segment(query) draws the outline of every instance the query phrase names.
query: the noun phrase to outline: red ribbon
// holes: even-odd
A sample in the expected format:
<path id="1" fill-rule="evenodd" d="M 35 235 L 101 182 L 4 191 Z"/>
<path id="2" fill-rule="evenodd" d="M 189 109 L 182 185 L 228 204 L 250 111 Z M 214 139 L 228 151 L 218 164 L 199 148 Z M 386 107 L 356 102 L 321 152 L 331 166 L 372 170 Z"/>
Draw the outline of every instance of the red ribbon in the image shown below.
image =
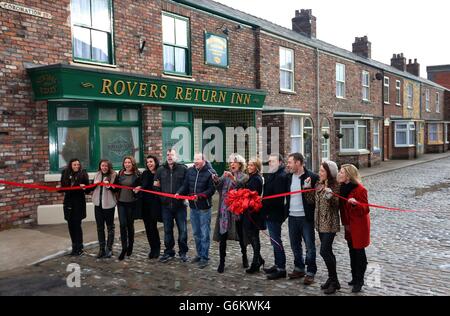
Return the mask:
<path id="1" fill-rule="evenodd" d="M 384 209 L 390 211 L 407 212 L 411 213 L 412 212 L 419 212 L 415 210 L 406 210 L 398 208 L 394 208 L 383 206 L 378 205 L 374 204 L 369 204 L 356 201 L 356 204 L 359 205 L 367 207 L 377 208 L 380 209 Z M 339 198 L 348 202 L 349 200 L 350 199 L 341 196 L 333 192 L 333 196 L 334 195 Z"/>

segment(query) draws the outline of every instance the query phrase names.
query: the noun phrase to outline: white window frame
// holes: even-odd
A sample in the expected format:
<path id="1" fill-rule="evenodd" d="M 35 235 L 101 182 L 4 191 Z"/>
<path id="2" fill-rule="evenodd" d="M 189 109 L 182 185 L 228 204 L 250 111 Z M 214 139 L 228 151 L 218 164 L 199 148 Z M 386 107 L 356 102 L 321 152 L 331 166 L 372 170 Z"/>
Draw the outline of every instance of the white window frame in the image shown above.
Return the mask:
<path id="1" fill-rule="evenodd" d="M 301 152 L 303 149 L 303 120 L 299 117 L 293 117 L 291 121 L 290 133 L 291 143 L 291 152 L 294 152 L 293 147 L 293 143 L 294 139 L 299 141 L 299 150 L 297 151 Z M 298 120 L 299 128 L 299 134 L 293 134 L 293 124 L 294 120 Z"/>
<path id="2" fill-rule="evenodd" d="M 409 109 L 413 109 L 414 90 L 414 88 L 413 84 L 409 83 L 407 87 L 407 108 Z"/>
<path id="3" fill-rule="evenodd" d="M 448 136 L 448 130 L 449 124 L 447 123 L 445 124 L 444 125 L 444 135 L 445 143 L 447 144 L 449 143 Z"/>
<path id="4" fill-rule="evenodd" d="M 370 101 L 370 73 L 367 71 L 362 71 L 362 100 L 367 102 Z"/>
<path id="5" fill-rule="evenodd" d="M 401 82 L 400 80 L 396 80 L 396 105 L 401 106 Z"/>
<path id="6" fill-rule="evenodd" d="M 374 151 L 378 151 L 381 150 L 380 143 L 380 122 L 378 121 L 373 121 L 373 149 Z M 375 140 L 377 139 L 378 146 L 375 146 Z"/>
<path id="7" fill-rule="evenodd" d="M 395 129 L 394 133 L 395 137 L 395 147 L 399 148 L 406 147 L 414 147 L 415 145 L 415 138 L 414 141 L 411 138 L 411 132 L 414 132 L 414 136 L 416 132 L 415 123 L 413 122 L 396 122 L 395 125 Z M 399 144 L 398 141 L 397 136 L 397 132 L 404 132 L 406 135 L 406 144 Z M 404 128 L 399 128 L 400 125 L 406 125 L 406 127 Z M 416 138 L 417 136 L 413 137 Z"/>
<path id="8" fill-rule="evenodd" d="M 295 92 L 294 84 L 295 66 L 295 58 L 294 51 L 295 50 L 280 46 L 279 51 L 279 57 L 280 77 L 282 72 L 287 72 L 291 74 L 291 85 L 292 89 L 288 89 L 284 88 L 281 86 L 282 82 L 280 78 L 280 82 L 280 91 L 289 92 Z M 282 54 L 288 54 L 286 53 L 291 53 L 292 57 L 292 69 L 284 68 L 282 68 L 281 63 L 281 58 Z"/>
<path id="9" fill-rule="evenodd" d="M 345 65 L 340 63 L 336 63 L 336 70 L 335 68 L 336 74 L 336 97 L 339 98 L 344 99 L 346 96 L 346 67 Z M 340 93 L 339 95 L 341 84 L 343 88 L 342 90 L 343 94 L 341 96 Z M 342 78 L 340 77 L 341 71 L 342 69 L 343 76 Z"/>
<path id="10" fill-rule="evenodd" d="M 390 104 L 390 78 L 385 76 L 383 80 L 384 89 L 383 100 L 384 104 Z M 385 96 L 387 96 L 387 101 L 385 97 Z M 387 90 L 387 94 L 386 92 Z"/>
<path id="11" fill-rule="evenodd" d="M 428 142 L 438 142 L 440 141 L 439 136 L 439 124 L 437 123 L 432 123 L 428 124 Z M 435 140 L 431 139 L 431 135 L 434 134 L 436 135 L 436 139 Z M 431 131 L 431 126 L 436 127 L 435 131 Z"/>
<path id="12" fill-rule="evenodd" d="M 321 135 L 321 145 L 320 143 L 321 149 L 321 158 L 322 162 L 328 160 L 330 160 L 330 147 L 331 141 L 330 143 L 331 131 L 330 124 L 328 119 L 324 118 L 323 120 L 322 118 Z M 330 136 L 329 137 L 328 139 L 326 139 L 322 136 L 326 133 Z M 325 156 L 324 152 L 325 153 L 327 154 Z"/>
<path id="13" fill-rule="evenodd" d="M 348 119 L 350 120 L 342 119 L 340 129 L 340 133 L 343 134 L 343 129 L 349 129 L 353 128 L 354 130 L 354 147 L 352 148 L 343 148 L 342 145 L 343 140 L 341 138 L 340 141 L 340 151 L 343 152 L 350 152 L 367 151 L 367 144 L 368 146 L 367 137 L 368 131 L 367 127 L 368 123 L 364 120 L 356 120 Z M 366 136 L 365 134 L 366 139 L 365 144 L 366 142 L 366 148 L 359 148 L 359 128 L 362 127 L 366 128 Z M 344 121 L 353 121 L 353 124 L 343 124 Z"/>
<path id="14" fill-rule="evenodd" d="M 440 113 L 440 93 L 438 92 L 436 92 L 436 98 L 435 103 L 436 109 L 436 113 Z"/>
<path id="15" fill-rule="evenodd" d="M 428 89 L 426 89 L 425 94 L 426 103 L 425 106 L 427 112 L 431 112 L 430 105 L 430 90 Z"/>

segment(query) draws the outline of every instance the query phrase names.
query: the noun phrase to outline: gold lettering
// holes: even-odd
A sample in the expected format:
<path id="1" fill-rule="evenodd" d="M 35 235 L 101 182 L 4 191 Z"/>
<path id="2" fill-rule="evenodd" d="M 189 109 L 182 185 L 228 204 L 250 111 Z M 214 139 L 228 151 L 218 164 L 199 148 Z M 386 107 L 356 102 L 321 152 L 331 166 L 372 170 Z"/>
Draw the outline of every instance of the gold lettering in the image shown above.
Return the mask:
<path id="1" fill-rule="evenodd" d="M 182 97 L 183 89 L 182 87 L 177 87 L 176 92 L 176 98 L 174 99 L 179 100 L 183 100 L 183 95 Z"/>
<path id="2" fill-rule="evenodd" d="M 133 96 L 134 91 L 137 85 L 137 82 L 134 82 L 132 89 L 131 86 L 131 81 L 130 83 L 128 80 L 127 85 L 129 96 Z"/>
<path id="3" fill-rule="evenodd" d="M 201 91 L 201 89 L 196 89 L 194 90 L 195 92 L 195 101 L 199 101 L 199 94 Z"/>
<path id="4" fill-rule="evenodd" d="M 186 91 L 185 96 L 185 100 L 191 101 L 192 99 L 192 95 L 193 89 L 191 88 L 187 88 Z"/>
<path id="5" fill-rule="evenodd" d="M 140 83 L 139 92 L 138 96 L 141 97 L 145 97 L 146 95 L 147 85 L 148 87 L 147 83 Z"/>
<path id="6" fill-rule="evenodd" d="M 227 92 L 219 91 L 219 103 L 225 103 L 226 95 L 227 97 Z"/>
<path id="7" fill-rule="evenodd" d="M 237 94 L 236 103 L 241 104 L 243 103 L 243 95 L 239 93 Z"/>
<path id="8" fill-rule="evenodd" d="M 211 94 L 211 102 L 217 103 L 217 91 L 213 90 Z"/>
<path id="9" fill-rule="evenodd" d="M 157 93 L 158 86 L 155 84 L 151 84 L 150 92 L 149 96 L 150 98 L 154 98 L 158 99 L 158 97 L 156 93 Z"/>
<path id="10" fill-rule="evenodd" d="M 202 90 L 202 101 L 204 102 L 208 102 L 211 91 L 209 90 Z M 205 92 L 207 92 L 206 98 L 205 96 Z"/>
<path id="11" fill-rule="evenodd" d="M 160 97 L 161 99 L 165 99 L 167 96 L 167 92 L 168 86 L 166 85 L 162 85 L 160 89 Z"/>
<path id="12" fill-rule="evenodd" d="M 117 95 L 122 95 L 125 91 L 125 82 L 121 80 L 118 80 L 114 85 L 114 93 Z M 121 85 L 121 87 L 119 90 L 119 85 Z"/>
<path id="13" fill-rule="evenodd" d="M 246 105 L 250 104 L 250 102 L 251 96 L 249 94 L 245 94 L 244 104 Z"/>
<path id="14" fill-rule="evenodd" d="M 106 89 L 108 92 L 108 94 L 112 94 L 112 93 L 110 88 L 112 83 L 111 80 L 107 79 L 103 79 L 103 85 L 101 94 L 107 94 Z"/>
<path id="15" fill-rule="evenodd" d="M 236 93 L 233 92 L 232 95 L 231 104 L 234 104 L 235 102 L 235 97 Z"/>

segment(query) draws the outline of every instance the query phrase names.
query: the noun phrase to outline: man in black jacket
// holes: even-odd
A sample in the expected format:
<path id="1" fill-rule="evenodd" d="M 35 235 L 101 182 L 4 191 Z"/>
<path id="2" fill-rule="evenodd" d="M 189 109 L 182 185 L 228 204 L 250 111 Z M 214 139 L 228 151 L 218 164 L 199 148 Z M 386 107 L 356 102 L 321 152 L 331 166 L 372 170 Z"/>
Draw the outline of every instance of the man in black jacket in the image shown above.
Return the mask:
<path id="1" fill-rule="evenodd" d="M 197 255 L 192 262 L 198 264 L 199 268 L 205 268 L 208 264 L 209 258 L 210 236 L 212 197 L 215 191 L 215 187 L 213 181 L 213 175 L 217 175 L 215 171 L 205 159 L 203 153 L 197 153 L 194 157 L 194 166 L 188 169 L 184 183 L 181 188 L 176 193 L 180 195 L 191 195 L 195 197 L 195 200 L 189 202 L 191 210 L 190 215 L 193 233 L 196 245 Z"/>
<path id="2" fill-rule="evenodd" d="M 164 242 L 165 246 L 164 255 L 160 257 L 160 262 L 166 262 L 175 257 L 175 249 L 174 251 L 175 242 L 173 233 L 174 219 L 178 229 L 178 235 L 179 255 L 182 262 L 187 262 L 188 259 L 187 254 L 188 250 L 187 239 L 187 208 L 184 200 L 177 199 L 166 197 L 161 197 L 162 216 L 164 225 Z M 177 155 L 175 149 L 169 149 L 166 154 L 167 160 L 157 171 L 155 177 L 154 187 L 160 188 L 160 192 L 174 194 L 182 187 L 186 175 L 187 167 L 183 164 L 176 163 Z"/>
<path id="3" fill-rule="evenodd" d="M 314 219 L 315 204 L 314 197 L 308 200 L 312 193 L 300 193 L 286 197 L 286 211 L 289 217 L 289 234 L 291 247 L 294 255 L 294 263 L 295 267 L 293 272 L 289 274 L 289 278 L 293 279 L 305 277 L 304 284 L 309 285 L 314 282 L 314 277 L 317 271 L 315 242 Z M 288 164 L 289 174 L 287 175 L 286 192 L 295 192 L 303 189 L 306 183 L 310 188 L 314 188 L 319 179 L 318 175 L 306 169 L 304 165 L 305 163 L 303 155 L 299 153 L 294 153 L 289 155 Z M 305 242 L 306 248 L 306 260 L 303 259 L 302 238 Z M 305 275 L 305 265 L 308 267 Z"/>
<path id="4" fill-rule="evenodd" d="M 286 218 L 285 213 L 285 197 L 281 197 L 279 198 L 263 200 L 263 205 L 262 214 L 266 221 L 266 222 L 274 252 L 275 264 L 274 266 L 268 269 L 264 269 L 268 279 L 273 280 L 286 277 L 286 257 L 281 238 L 282 229 L 282 225 Z M 264 196 L 271 196 L 286 192 L 286 184 L 287 178 L 284 165 L 283 164 L 283 159 L 281 155 L 276 154 L 269 157 L 269 170 L 267 174 L 265 174 Z"/>

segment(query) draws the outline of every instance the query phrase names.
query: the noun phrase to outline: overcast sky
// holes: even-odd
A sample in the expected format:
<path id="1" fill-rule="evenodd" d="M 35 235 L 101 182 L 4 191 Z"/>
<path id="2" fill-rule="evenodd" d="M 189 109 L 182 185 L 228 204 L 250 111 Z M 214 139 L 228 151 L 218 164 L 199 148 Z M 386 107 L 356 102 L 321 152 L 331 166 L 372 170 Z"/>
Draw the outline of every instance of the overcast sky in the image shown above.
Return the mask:
<path id="1" fill-rule="evenodd" d="M 291 19 L 295 16 L 295 10 L 306 9 L 312 9 L 313 14 L 317 19 L 317 38 L 350 51 L 355 38 L 367 35 L 372 43 L 372 58 L 389 65 L 393 53 L 403 53 L 407 59 L 417 58 L 421 66 L 421 77 L 427 77 L 426 67 L 432 65 L 450 64 L 450 15 L 450 0 L 423 0 L 419 1 L 395 0 L 379 0 L 375 1 L 353 0 L 278 0 L 274 1 L 262 0 L 214 0 L 234 8 L 268 20 L 277 24 L 291 29 L 292 25 Z"/>

